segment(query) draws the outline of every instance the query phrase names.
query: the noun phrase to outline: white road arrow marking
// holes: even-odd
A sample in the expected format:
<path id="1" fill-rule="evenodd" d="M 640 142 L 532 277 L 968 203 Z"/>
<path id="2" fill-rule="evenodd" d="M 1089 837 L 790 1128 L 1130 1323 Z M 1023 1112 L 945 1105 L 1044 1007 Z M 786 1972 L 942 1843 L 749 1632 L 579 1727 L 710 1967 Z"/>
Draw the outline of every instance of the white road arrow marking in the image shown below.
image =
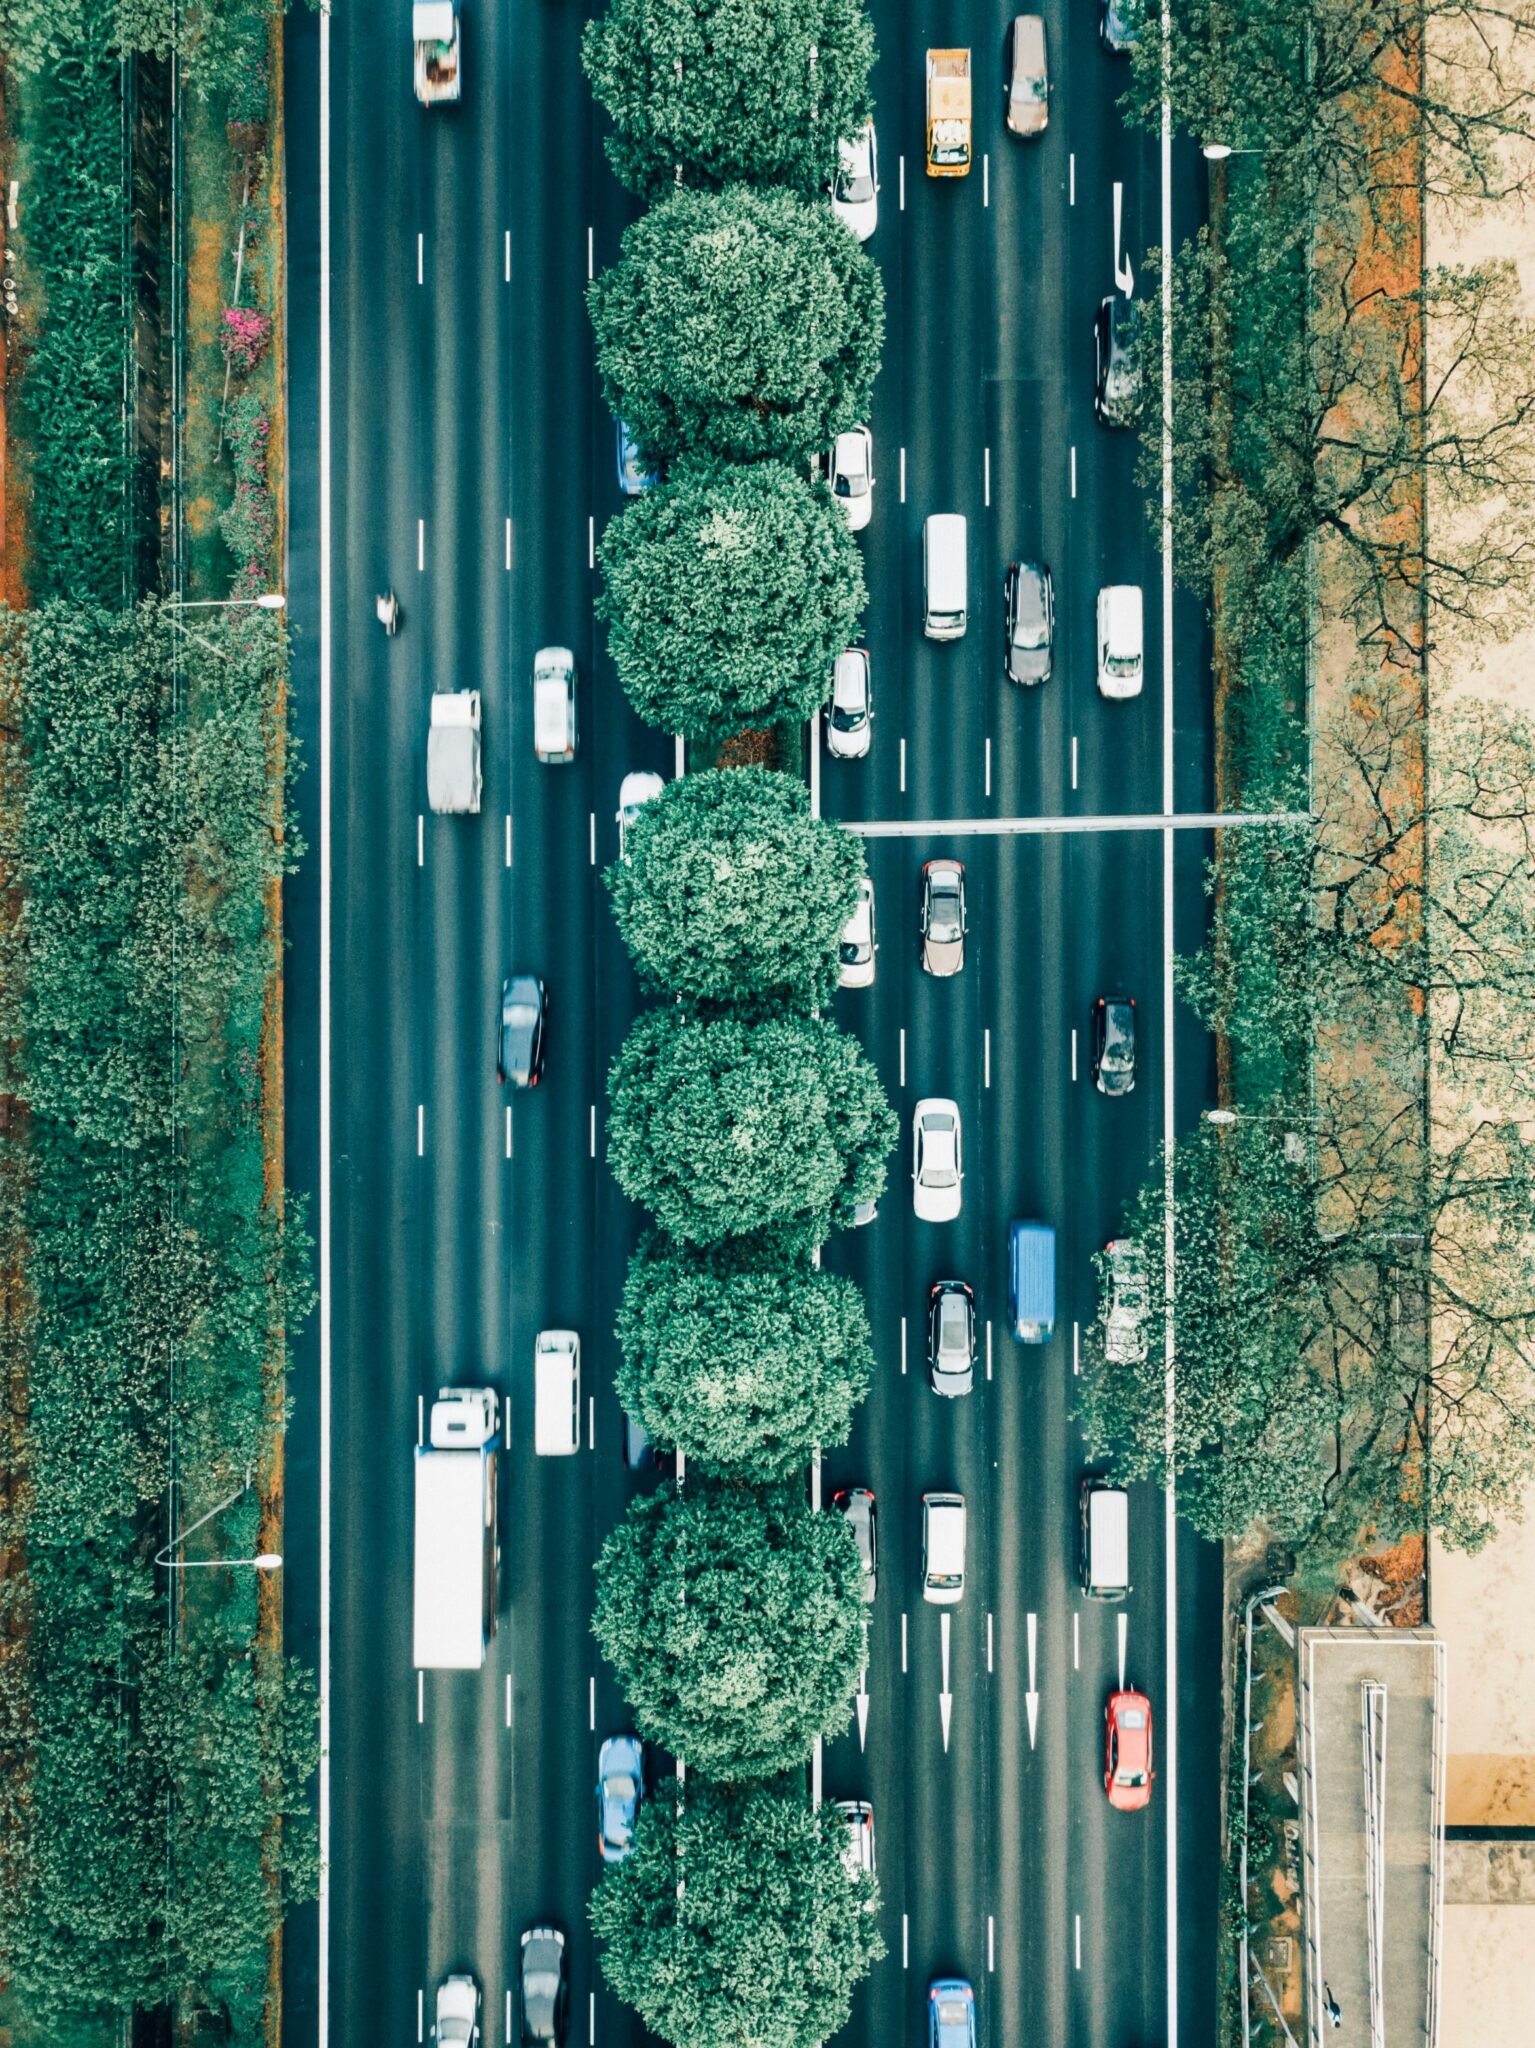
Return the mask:
<path id="1" fill-rule="evenodd" d="M 952 1706 L 952 1695 L 950 1691 L 950 1615 L 946 1612 L 940 1618 L 941 1632 L 942 1688 L 940 1694 L 940 1711 L 944 1750 L 948 1752 Z"/>
<path id="2" fill-rule="evenodd" d="M 1126 1687 L 1126 1661 L 1128 1618 L 1124 1613 L 1118 1616 L 1118 1644 L 1119 1688 L 1122 1692 Z"/>
<path id="3" fill-rule="evenodd" d="M 869 1697 L 867 1691 L 867 1665 L 861 1671 L 856 1704 L 860 1750 L 864 1750 L 869 1706 Z"/>
<path id="4" fill-rule="evenodd" d="M 1134 277 L 1133 270 L 1128 254 L 1121 259 L 1121 244 L 1123 187 L 1122 183 L 1116 182 L 1113 187 L 1114 254 L 1116 284 L 1127 298 L 1133 294 Z"/>
<path id="5" fill-rule="evenodd" d="M 1026 1692 L 1026 1705 L 1030 1746 L 1032 1751 L 1035 1745 L 1039 1702 L 1039 1696 L 1036 1684 L 1037 1615 L 1030 1611 L 1026 1618 L 1027 1636 L 1028 1688 Z"/>

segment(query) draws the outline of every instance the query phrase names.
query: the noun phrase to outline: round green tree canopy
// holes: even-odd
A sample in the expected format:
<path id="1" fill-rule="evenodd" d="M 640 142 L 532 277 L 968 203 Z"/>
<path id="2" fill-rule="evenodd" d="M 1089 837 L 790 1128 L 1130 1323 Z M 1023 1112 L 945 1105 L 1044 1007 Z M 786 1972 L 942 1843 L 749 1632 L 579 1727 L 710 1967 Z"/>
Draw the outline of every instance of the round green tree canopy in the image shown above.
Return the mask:
<path id="1" fill-rule="evenodd" d="M 865 1654 L 865 1608 L 861 1596 L 862 1570 L 852 1530 L 837 1512 L 810 1509 L 801 1484 L 758 1488 L 690 1477 L 683 1496 L 672 1490 L 638 1496 L 599 1554 L 594 1634 L 617 1671 L 641 1733 L 720 1782 L 740 1782 L 803 1766 L 817 1734 L 829 1739 L 846 1728 Z"/>
<path id="2" fill-rule="evenodd" d="M 603 1972 L 614 1992 L 637 2010 L 650 2032 L 680 2048 L 819 2048 L 847 2023 L 854 1987 L 886 1950 L 877 1925 L 877 1881 L 865 1872 L 850 1880 L 840 1856 L 845 1823 L 830 1805 L 813 1812 L 802 1790 L 723 1789 L 690 1776 L 683 1792 L 670 1780 L 641 1806 L 632 1854 L 606 1872 L 591 1901 L 591 1924 L 604 1945 Z"/>
<path id="3" fill-rule="evenodd" d="M 763 1230 L 798 1232 L 813 1244 L 850 1219 L 857 1202 L 878 1199 L 899 1129 L 879 1079 L 856 1038 L 826 1020 L 785 1013 L 753 1019 L 731 1016 L 704 1018 L 664 1009 L 638 1018 L 609 1072 L 609 1165 L 627 1196 L 647 1207 L 671 1236 L 705 1245 Z"/>
<path id="4" fill-rule="evenodd" d="M 814 1447 L 846 1443 L 854 1411 L 868 1392 L 873 1366 L 872 1343 L 862 1295 L 852 1280 L 816 1268 L 807 1257 L 774 1259 L 728 1246 L 710 1251 L 680 1245 L 652 1231 L 631 1257 L 617 1330 L 624 1357 L 616 1378 L 620 1399 L 656 1443 L 683 1451 L 689 1465 L 760 1480 L 786 1479 L 802 1471 Z"/>
<path id="5" fill-rule="evenodd" d="M 647 458 L 662 462 L 704 450 L 725 460 L 783 459 L 802 463 L 867 415 L 885 330 L 883 284 L 871 259 L 825 204 L 804 202 L 788 191 L 736 185 L 718 193 L 678 189 L 625 230 L 620 260 L 587 288 L 606 403 L 626 422 Z"/>
<path id="6" fill-rule="evenodd" d="M 725 737 L 748 726 L 812 718 L 829 695 L 835 661 L 853 640 L 867 595 L 858 545 L 829 489 L 780 463 L 688 466 L 610 522 L 601 544 L 598 614 L 609 623 L 608 642 L 622 685 L 638 715 L 652 725 L 693 738 Z"/>
<path id="7" fill-rule="evenodd" d="M 860 840 L 837 826 L 811 817 L 807 789 L 800 779 L 755 767 L 699 772 L 671 782 L 641 813 L 629 839 L 630 859 L 611 866 L 606 875 L 620 932 L 645 982 L 693 1001 L 718 1002 L 773 997 L 809 1006 L 828 1000 L 836 982 L 841 932 L 854 908 L 866 861 Z"/>

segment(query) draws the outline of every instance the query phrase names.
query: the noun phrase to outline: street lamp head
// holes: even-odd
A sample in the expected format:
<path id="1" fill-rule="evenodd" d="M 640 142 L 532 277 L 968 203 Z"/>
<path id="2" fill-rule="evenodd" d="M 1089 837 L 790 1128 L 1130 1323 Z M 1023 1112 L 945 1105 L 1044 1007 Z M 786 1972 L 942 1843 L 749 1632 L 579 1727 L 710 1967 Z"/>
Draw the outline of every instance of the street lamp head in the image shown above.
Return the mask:
<path id="1" fill-rule="evenodd" d="M 268 1572 L 280 1568 L 284 1562 L 281 1554 L 273 1553 L 263 1553 L 256 1556 L 252 1561 L 258 1571 Z"/>
<path id="2" fill-rule="evenodd" d="M 1232 146 L 1217 142 L 1213 142 L 1202 145 L 1202 154 L 1208 161 L 1222 161 L 1230 157 L 1233 153 Z"/>
<path id="3" fill-rule="evenodd" d="M 1229 1109 L 1209 1109 L 1204 1112 L 1205 1120 L 1215 1126 L 1226 1126 L 1234 1124 L 1238 1121 L 1237 1113 Z"/>
<path id="4" fill-rule="evenodd" d="M 281 593 L 273 592 L 262 594 L 255 598 L 254 603 L 258 608 L 271 611 L 279 611 L 285 608 L 285 596 Z"/>

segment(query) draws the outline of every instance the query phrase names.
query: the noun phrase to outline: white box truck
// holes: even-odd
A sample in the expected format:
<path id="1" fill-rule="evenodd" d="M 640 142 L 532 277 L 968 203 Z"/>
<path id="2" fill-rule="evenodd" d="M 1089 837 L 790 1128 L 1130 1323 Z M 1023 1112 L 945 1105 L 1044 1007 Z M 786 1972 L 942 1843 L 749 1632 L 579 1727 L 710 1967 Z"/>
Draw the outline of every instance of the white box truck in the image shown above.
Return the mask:
<path id="1" fill-rule="evenodd" d="M 481 698 L 478 690 L 432 694 L 428 740 L 427 773 L 429 808 L 435 813 L 479 813 L 482 787 L 481 746 Z"/>
<path id="2" fill-rule="evenodd" d="M 414 1666 L 431 1669 L 480 1669 L 494 1628 L 498 1561 L 495 1452 L 499 1446 L 497 1395 L 489 1388 L 441 1388 L 430 1410 L 427 1442 L 416 1444 L 414 1456 L 415 1517 L 413 1610 Z"/>

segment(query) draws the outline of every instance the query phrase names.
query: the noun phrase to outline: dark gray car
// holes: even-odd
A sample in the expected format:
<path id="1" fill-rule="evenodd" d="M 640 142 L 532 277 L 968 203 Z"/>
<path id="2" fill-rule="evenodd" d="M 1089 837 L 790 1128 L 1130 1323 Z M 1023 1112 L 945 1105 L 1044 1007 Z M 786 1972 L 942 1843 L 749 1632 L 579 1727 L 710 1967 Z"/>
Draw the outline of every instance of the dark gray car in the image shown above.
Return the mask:
<path id="1" fill-rule="evenodd" d="M 1115 293 L 1101 302 L 1095 323 L 1095 415 L 1102 424 L 1127 427 L 1133 425 L 1141 412 L 1143 392 L 1142 355 L 1142 324 L 1139 303 Z"/>
<path id="2" fill-rule="evenodd" d="M 872 1603 L 876 1597 L 877 1583 L 877 1529 L 875 1495 L 865 1486 L 840 1490 L 833 1495 L 833 1507 L 845 1516 L 853 1530 L 864 1572 L 862 1592 L 865 1603 Z"/>
<path id="3" fill-rule="evenodd" d="M 497 1072 L 499 1081 L 526 1088 L 537 1086 L 543 1071 L 547 1013 L 547 994 L 544 983 L 534 976 L 511 976 L 503 984 L 500 1007 Z"/>
<path id="4" fill-rule="evenodd" d="M 955 1279 L 936 1283 L 930 1291 L 929 1340 L 930 1382 L 935 1392 L 953 1398 L 970 1393 L 973 1387 L 975 1355 L 975 1322 L 973 1290 L 966 1284 Z"/>
<path id="5" fill-rule="evenodd" d="M 1092 1073 L 1097 1090 L 1111 1097 L 1125 1096 L 1134 1089 L 1136 1060 L 1135 1005 L 1131 997 L 1098 997 L 1093 1010 Z"/>
<path id="6" fill-rule="evenodd" d="M 1009 679 L 1020 684 L 1036 684 L 1048 680 L 1051 673 L 1053 646 L 1053 586 L 1049 568 L 1031 561 L 1010 564 L 1005 581 L 1006 667 Z"/>
<path id="7" fill-rule="evenodd" d="M 565 1935 L 551 1927 L 534 1927 L 526 1931 L 521 1938 L 521 1983 L 522 2039 L 525 2044 L 545 2044 L 545 2048 L 560 2048 L 565 2033 L 567 1996 Z"/>

